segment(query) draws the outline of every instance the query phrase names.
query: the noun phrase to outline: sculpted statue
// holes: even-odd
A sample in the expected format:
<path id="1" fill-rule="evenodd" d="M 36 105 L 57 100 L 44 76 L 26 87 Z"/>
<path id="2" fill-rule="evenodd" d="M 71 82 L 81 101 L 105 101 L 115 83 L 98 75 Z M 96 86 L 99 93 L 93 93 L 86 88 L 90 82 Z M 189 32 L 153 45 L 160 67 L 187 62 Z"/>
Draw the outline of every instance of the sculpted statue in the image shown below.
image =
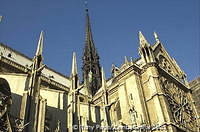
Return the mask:
<path id="1" fill-rule="evenodd" d="M 1 78 L 0 79 L 0 132 L 12 132 L 11 126 L 9 118 L 9 114 L 11 103 L 12 105 L 11 93 L 10 88 L 8 83 L 5 79 Z"/>
<path id="2" fill-rule="evenodd" d="M 26 128 L 25 127 L 29 125 L 29 123 L 26 123 L 24 126 L 24 121 L 21 119 L 15 118 L 14 121 L 14 123 L 12 127 L 13 127 L 13 131 L 16 132 L 24 132 L 22 131 Z"/>
<path id="3" fill-rule="evenodd" d="M 137 111 L 135 109 L 133 98 L 131 93 L 129 96 L 129 107 L 130 105 L 129 111 L 130 117 L 133 124 L 131 125 L 136 125 Z"/>

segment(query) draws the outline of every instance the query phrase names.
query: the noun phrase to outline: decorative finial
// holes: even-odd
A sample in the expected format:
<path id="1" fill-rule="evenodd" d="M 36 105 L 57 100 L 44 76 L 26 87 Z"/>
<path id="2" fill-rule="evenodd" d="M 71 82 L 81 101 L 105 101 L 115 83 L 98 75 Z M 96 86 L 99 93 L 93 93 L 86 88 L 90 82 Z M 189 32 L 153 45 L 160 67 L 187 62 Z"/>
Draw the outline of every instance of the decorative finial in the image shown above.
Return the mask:
<path id="1" fill-rule="evenodd" d="M 115 66 L 112 62 L 112 68 L 115 68 Z"/>
<path id="2" fill-rule="evenodd" d="M 154 37 L 156 41 L 156 43 L 160 43 L 159 37 L 158 36 L 156 32 L 154 32 Z"/>

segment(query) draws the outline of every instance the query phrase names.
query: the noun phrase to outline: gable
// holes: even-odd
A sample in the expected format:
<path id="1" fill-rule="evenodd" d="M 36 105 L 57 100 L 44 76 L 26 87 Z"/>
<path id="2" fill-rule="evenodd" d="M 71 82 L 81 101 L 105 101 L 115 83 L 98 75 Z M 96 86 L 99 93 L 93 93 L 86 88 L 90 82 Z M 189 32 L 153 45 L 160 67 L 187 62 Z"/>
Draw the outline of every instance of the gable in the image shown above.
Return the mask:
<path id="1" fill-rule="evenodd" d="M 185 76 L 186 76 L 184 72 L 179 66 L 175 60 L 175 59 L 171 57 L 165 49 L 163 45 L 160 43 L 155 45 L 154 45 L 152 49 L 153 49 L 154 55 L 156 59 L 157 62 L 161 68 L 162 68 L 167 72 L 177 78 L 182 80 Z"/>

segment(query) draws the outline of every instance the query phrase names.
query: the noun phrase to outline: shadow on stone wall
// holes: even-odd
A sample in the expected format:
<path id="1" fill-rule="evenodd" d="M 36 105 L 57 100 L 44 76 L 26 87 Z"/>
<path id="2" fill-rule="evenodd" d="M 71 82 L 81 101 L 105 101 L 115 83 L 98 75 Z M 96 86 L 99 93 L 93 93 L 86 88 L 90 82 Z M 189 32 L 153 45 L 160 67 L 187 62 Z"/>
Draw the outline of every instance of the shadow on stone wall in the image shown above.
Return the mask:
<path id="1" fill-rule="evenodd" d="M 60 125 L 61 131 L 66 132 L 67 132 L 67 96 L 68 95 L 64 94 L 63 99 L 63 109 L 60 109 L 49 106 L 47 106 L 46 113 L 45 124 L 48 125 L 50 130 L 48 131 L 50 132 L 54 131 L 56 128 L 58 123 L 58 119 L 61 123 L 61 127 Z"/>
<path id="2" fill-rule="evenodd" d="M 22 98 L 23 97 L 14 93 L 11 93 L 12 99 L 12 103 L 10 112 L 11 116 L 18 117 L 19 119 L 20 114 L 21 104 Z"/>

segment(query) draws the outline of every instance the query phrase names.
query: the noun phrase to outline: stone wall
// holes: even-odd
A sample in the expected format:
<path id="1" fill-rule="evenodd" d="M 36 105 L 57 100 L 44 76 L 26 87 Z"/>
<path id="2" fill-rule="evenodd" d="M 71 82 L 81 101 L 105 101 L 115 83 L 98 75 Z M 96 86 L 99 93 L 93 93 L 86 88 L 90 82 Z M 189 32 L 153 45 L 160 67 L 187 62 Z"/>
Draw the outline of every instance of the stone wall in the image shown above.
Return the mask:
<path id="1" fill-rule="evenodd" d="M 200 115 L 200 77 L 199 77 L 195 79 L 189 83 L 190 87 L 191 87 L 193 100 L 195 101 L 195 105 L 199 115 Z"/>

